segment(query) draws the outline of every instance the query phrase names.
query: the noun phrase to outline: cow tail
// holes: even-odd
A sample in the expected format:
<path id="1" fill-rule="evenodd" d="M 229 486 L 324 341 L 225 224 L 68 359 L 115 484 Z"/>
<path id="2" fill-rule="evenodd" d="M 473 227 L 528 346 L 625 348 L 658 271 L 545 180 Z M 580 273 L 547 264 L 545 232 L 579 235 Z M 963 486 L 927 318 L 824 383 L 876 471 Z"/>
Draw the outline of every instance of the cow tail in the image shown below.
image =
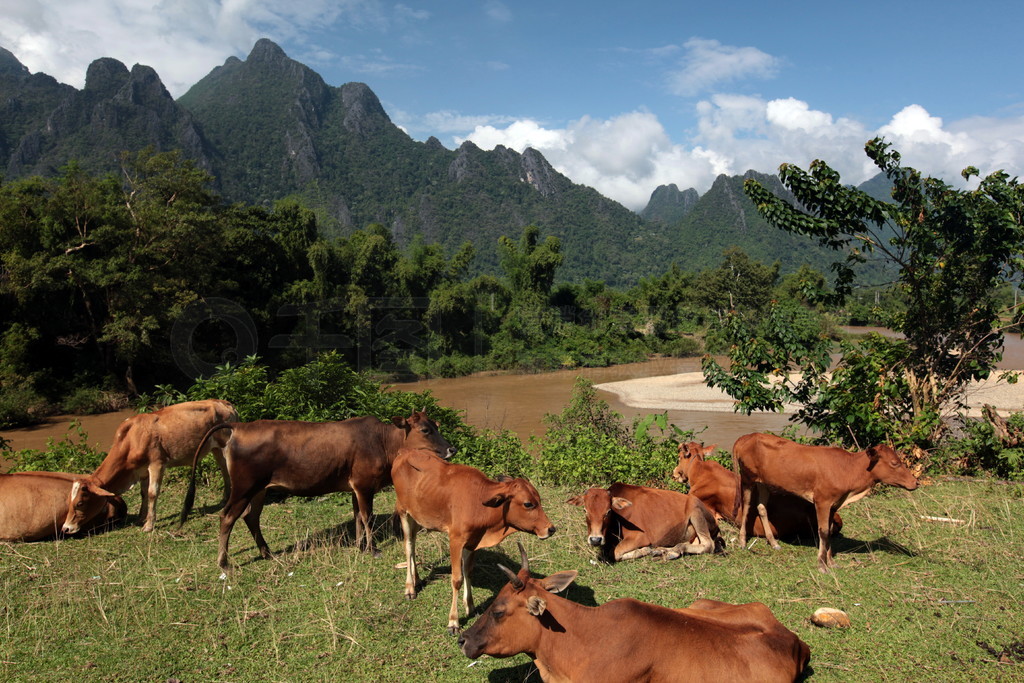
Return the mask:
<path id="1" fill-rule="evenodd" d="M 212 435 L 217 431 L 224 429 L 233 429 L 230 423 L 221 423 L 209 429 L 200 442 L 194 455 L 188 486 L 179 520 L 179 529 L 183 526 L 194 504 L 196 489 L 196 474 L 197 466 L 200 456 Z"/>

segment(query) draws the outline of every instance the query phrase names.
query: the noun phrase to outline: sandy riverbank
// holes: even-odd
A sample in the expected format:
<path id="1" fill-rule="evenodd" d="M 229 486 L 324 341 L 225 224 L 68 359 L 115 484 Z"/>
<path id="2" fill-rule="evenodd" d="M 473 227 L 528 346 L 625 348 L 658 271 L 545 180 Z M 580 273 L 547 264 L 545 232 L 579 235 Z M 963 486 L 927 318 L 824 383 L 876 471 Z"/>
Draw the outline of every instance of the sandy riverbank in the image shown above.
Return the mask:
<path id="1" fill-rule="evenodd" d="M 631 407 L 655 410 L 732 411 L 736 401 L 723 392 L 705 385 L 702 372 L 688 372 L 674 375 L 641 378 L 598 384 L 596 388 L 615 394 L 621 402 Z M 1012 385 L 1001 379 L 995 374 L 987 380 L 973 383 L 967 392 L 968 415 L 980 417 L 983 404 L 992 404 L 1003 414 L 1024 409 L 1024 381 Z M 787 405 L 785 412 L 794 412 L 797 406 Z"/>

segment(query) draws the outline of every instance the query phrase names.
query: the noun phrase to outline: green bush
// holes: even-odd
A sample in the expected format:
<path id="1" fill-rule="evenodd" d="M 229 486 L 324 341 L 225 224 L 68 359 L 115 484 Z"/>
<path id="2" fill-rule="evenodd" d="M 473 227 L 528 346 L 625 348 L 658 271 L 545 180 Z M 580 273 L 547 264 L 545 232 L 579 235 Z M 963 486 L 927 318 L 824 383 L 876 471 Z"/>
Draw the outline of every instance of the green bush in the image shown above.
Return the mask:
<path id="1" fill-rule="evenodd" d="M 671 486 L 670 474 L 677 462 L 678 440 L 692 438 L 693 432 L 680 430 L 668 424 L 663 414 L 636 419 L 630 427 L 626 425 L 621 414 L 611 410 L 607 403 L 599 399 L 591 381 L 579 377 L 569 402 L 561 414 L 547 416 L 548 427 L 544 439 L 539 442 L 540 452 L 536 465 L 537 478 L 549 484 L 579 486 L 605 486 L 618 481 L 643 485 Z M 653 425 L 661 428 L 661 434 L 651 435 Z"/>
<path id="2" fill-rule="evenodd" d="M 0 387 L 0 429 L 5 429 L 37 423 L 46 413 L 46 402 L 44 398 L 31 388 L 23 386 Z"/>
<path id="3" fill-rule="evenodd" d="M 79 421 L 75 420 L 70 425 L 64 437 L 58 441 L 48 438 L 46 450 L 26 449 L 11 452 L 7 455 L 12 463 L 11 471 L 54 471 L 76 473 L 90 473 L 96 469 L 105 456 L 105 452 L 95 449 L 88 444 L 88 435 Z"/>
<path id="4" fill-rule="evenodd" d="M 97 387 L 80 387 L 72 391 L 72 393 L 62 401 L 62 408 L 65 413 L 84 415 L 108 412 L 122 409 L 128 406 L 128 399 L 123 393 L 106 391 Z"/>

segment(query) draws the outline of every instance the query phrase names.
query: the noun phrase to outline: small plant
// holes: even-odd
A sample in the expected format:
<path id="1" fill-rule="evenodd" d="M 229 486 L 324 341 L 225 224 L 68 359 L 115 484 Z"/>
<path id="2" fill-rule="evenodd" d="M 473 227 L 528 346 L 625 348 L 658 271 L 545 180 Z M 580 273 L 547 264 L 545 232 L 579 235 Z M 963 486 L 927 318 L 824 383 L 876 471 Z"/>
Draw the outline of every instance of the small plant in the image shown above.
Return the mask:
<path id="1" fill-rule="evenodd" d="M 608 485 L 617 481 L 638 484 L 670 485 L 668 476 L 677 462 L 678 439 L 690 438 L 694 432 L 681 430 L 668 424 L 665 414 L 639 418 L 629 427 L 623 417 L 598 398 L 591 382 L 580 377 L 575 385 L 571 400 L 561 414 L 547 416 L 548 429 L 543 440 L 539 442 L 540 455 L 536 465 L 538 478 L 556 485 Z M 660 427 L 661 435 L 650 434 L 654 426 Z"/>
<path id="2" fill-rule="evenodd" d="M 88 434 L 79 421 L 75 420 L 69 425 L 66 435 L 57 442 L 51 437 L 47 442 L 46 450 L 28 449 L 10 452 L 8 456 L 13 463 L 12 471 L 55 471 L 77 473 L 91 473 L 103 460 L 105 453 L 90 446 L 88 442 Z"/>

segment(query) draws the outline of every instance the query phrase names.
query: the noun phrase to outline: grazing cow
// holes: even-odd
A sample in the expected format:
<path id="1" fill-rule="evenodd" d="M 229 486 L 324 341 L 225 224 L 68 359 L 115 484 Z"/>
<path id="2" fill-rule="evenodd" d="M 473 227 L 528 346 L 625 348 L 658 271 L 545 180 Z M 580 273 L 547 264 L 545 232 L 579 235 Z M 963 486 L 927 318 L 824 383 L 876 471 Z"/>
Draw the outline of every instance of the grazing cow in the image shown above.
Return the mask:
<path id="1" fill-rule="evenodd" d="M 852 453 L 837 447 L 802 445 L 774 435 L 754 433 L 740 437 L 733 448 L 733 467 L 737 475 L 737 496 L 733 513 L 744 523 L 740 525 L 739 544 L 744 545 L 750 524 L 751 504 L 755 488 L 757 492 L 756 510 L 768 532 L 767 539 L 774 549 L 779 547 L 767 523 L 767 504 L 770 490 L 783 490 L 815 504 L 818 538 L 818 569 L 825 574 L 835 564 L 830 543 L 831 521 L 839 509 L 868 495 L 876 482 L 900 486 L 908 490 L 916 490 L 918 482 L 896 452 L 888 445 L 873 446 L 862 452 Z"/>
<path id="2" fill-rule="evenodd" d="M 416 535 L 420 529 L 443 531 L 449 535 L 452 599 L 447 628 L 453 635 L 459 631 L 458 594 L 461 587 L 467 616 L 474 610 L 470 579 L 476 549 L 493 547 L 517 530 L 533 534 L 544 540 L 557 531 L 542 508 L 538 491 L 526 479 L 501 477 L 495 482 L 473 467 L 445 462 L 421 451 L 403 448 L 396 459 L 392 471 L 397 500 L 396 509 L 403 531 L 406 559 L 405 597 L 415 598 L 419 581 L 416 563 L 415 547 Z"/>
<path id="3" fill-rule="evenodd" d="M 725 519 L 735 525 L 736 474 L 714 461 L 708 461 L 703 458 L 714 451 L 715 446 L 706 447 L 696 442 L 688 442 L 679 445 L 679 463 L 671 475 L 677 482 L 689 484 L 689 493 L 700 499 L 714 515 L 716 520 Z M 813 504 L 797 496 L 777 491 L 769 514 L 773 535 L 777 538 L 801 537 L 814 540 L 817 534 L 816 516 Z M 765 537 L 765 532 L 760 517 L 756 517 L 752 530 L 754 536 Z M 832 522 L 832 534 L 838 534 L 842 527 L 842 518 L 835 512 Z"/>
<path id="4" fill-rule="evenodd" d="M 810 658 L 810 648 L 794 633 L 783 626 L 763 603 L 737 605 L 701 599 L 687 608 L 672 609 L 628 598 L 613 600 L 596 607 L 587 607 L 556 595 L 576 578 L 577 571 L 563 571 L 541 579 L 531 578 L 524 553 L 519 574 L 498 565 L 510 578 L 486 611 L 458 638 L 461 651 L 472 660 L 484 654 L 501 658 L 525 653 L 533 659 L 543 681 L 641 681 L 660 683 L 683 681 L 793 681 L 803 672 Z"/>
<path id="5" fill-rule="evenodd" d="M 339 491 L 352 491 L 357 546 L 377 556 L 371 529 L 374 494 L 391 483 L 391 464 L 401 447 L 427 449 L 436 457 L 450 458 L 456 451 L 438 431 L 438 424 L 422 412 L 413 412 L 409 418 L 393 417 L 391 425 L 372 416 L 356 417 L 341 421 L 322 423 L 276 420 L 221 424 L 210 429 L 196 453 L 196 459 L 209 441 L 225 453 L 231 485 L 230 497 L 220 514 L 218 565 L 228 570 L 228 541 L 235 522 L 242 514 L 263 558 L 268 560 L 272 555 L 260 529 L 260 516 L 268 488 L 281 489 L 300 496 L 316 496 Z M 194 501 L 195 465 L 180 519 L 183 525 Z"/>
<path id="6" fill-rule="evenodd" d="M 68 513 L 68 503 L 70 491 L 79 475 L 57 472 L 21 472 L 0 475 L 0 541 L 35 541 L 61 536 L 62 525 Z M 89 532 L 112 524 L 126 517 L 127 507 L 119 495 L 112 495 L 88 501 L 80 501 L 79 513 L 83 521 L 80 526 L 80 531 Z"/>
<path id="7" fill-rule="evenodd" d="M 620 483 L 616 483 L 607 489 L 593 488 L 566 501 L 571 504 L 585 507 L 589 544 L 602 547 L 602 556 L 607 560 L 626 560 L 652 555 L 675 559 L 682 555 L 711 553 L 724 547 L 715 518 L 697 497 L 678 492 Z"/>
<path id="8" fill-rule="evenodd" d="M 64 533 L 76 533 L 84 523 L 79 514 L 80 502 L 105 497 L 123 493 L 140 480 L 141 505 L 139 515 L 145 532 L 154 531 L 157 502 L 165 467 L 190 465 L 198 445 L 210 427 L 225 421 L 238 419 L 237 412 L 229 402 L 220 400 L 204 400 L 170 405 L 154 412 L 135 415 L 123 421 L 116 431 L 113 443 L 106 457 L 91 475 L 79 477 L 72 489 L 68 503 L 68 513 L 63 525 Z M 222 452 L 214 448 L 214 455 L 224 480 L 224 500 L 228 495 L 229 482 Z"/>

